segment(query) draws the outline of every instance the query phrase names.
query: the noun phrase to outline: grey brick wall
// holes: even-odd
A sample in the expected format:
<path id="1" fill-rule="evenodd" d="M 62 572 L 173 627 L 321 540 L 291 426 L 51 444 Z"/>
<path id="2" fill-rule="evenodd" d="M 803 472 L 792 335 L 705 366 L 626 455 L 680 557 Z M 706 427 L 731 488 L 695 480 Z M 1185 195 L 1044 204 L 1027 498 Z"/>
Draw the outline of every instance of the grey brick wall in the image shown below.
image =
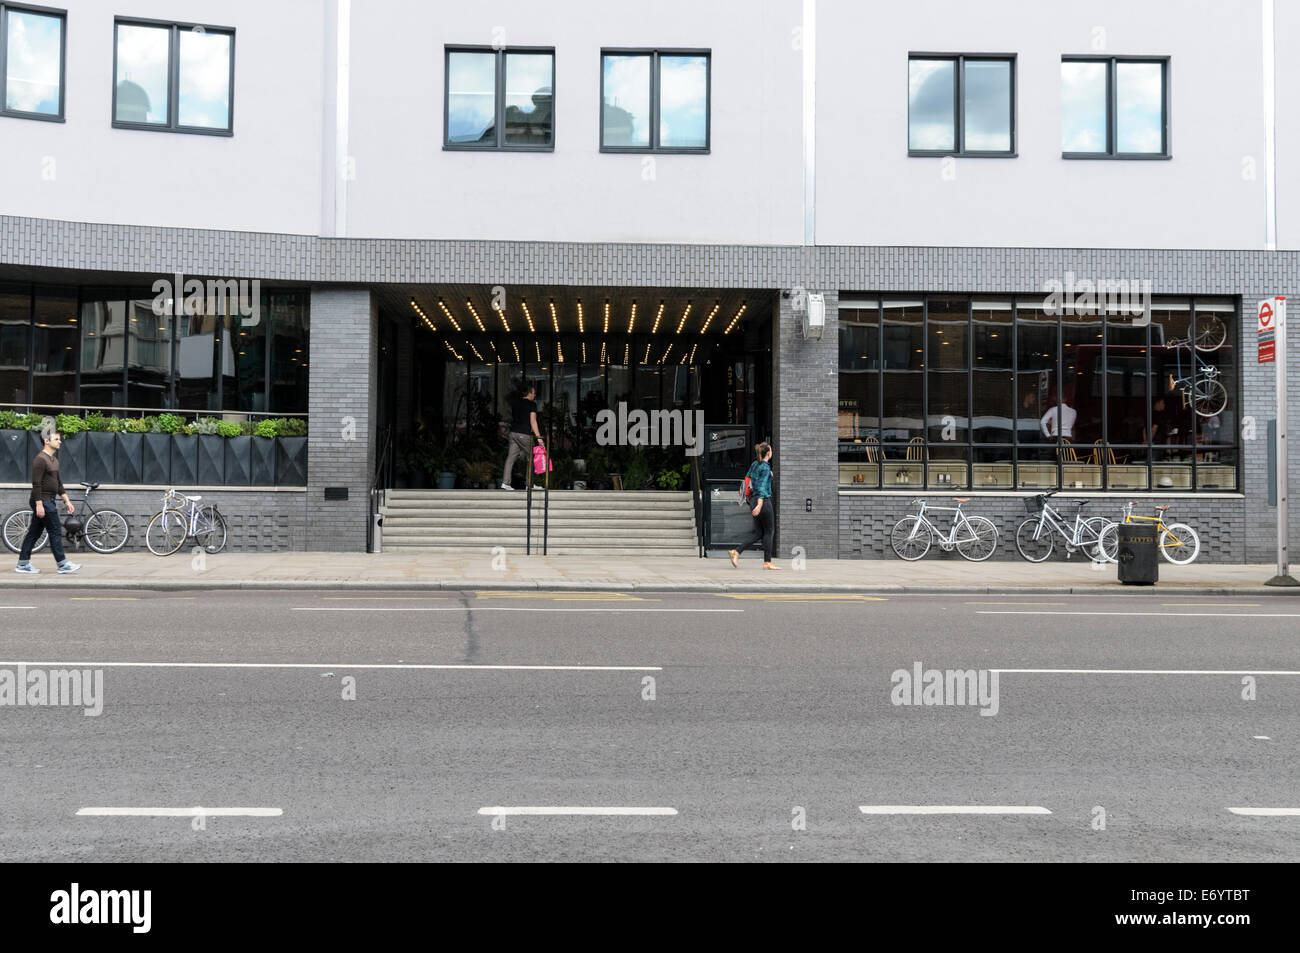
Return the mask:
<path id="1" fill-rule="evenodd" d="M 201 495 L 203 503 L 214 502 L 228 523 L 227 552 L 270 552 L 307 550 L 307 493 L 302 490 L 265 491 L 260 490 L 234 491 L 224 488 L 179 488 L 191 495 Z M 91 502 L 98 509 L 108 508 L 118 511 L 128 520 L 131 536 L 124 551 L 146 551 L 145 530 L 150 520 L 160 509 L 163 490 L 138 488 L 120 489 L 105 485 L 92 494 Z M 6 517 L 15 510 L 28 508 L 29 488 L 0 488 L 0 518 Z M 68 489 L 74 503 L 82 497 L 80 487 Z M 190 544 L 180 552 L 189 553 Z"/>
<path id="2" fill-rule="evenodd" d="M 316 551 L 365 551 L 374 455 L 378 316 L 376 305 L 368 288 L 313 287 L 311 301 L 311 360 L 309 370 L 309 403 L 310 425 L 307 499 L 310 515 L 306 528 L 307 548 Z M 326 487 L 345 487 L 348 491 L 348 500 L 325 500 Z"/>
<path id="3" fill-rule="evenodd" d="M 801 315 L 796 309 L 797 295 L 780 297 L 773 323 L 774 457 L 774 489 L 777 505 L 779 553 L 788 558 L 796 547 L 802 547 L 808 558 L 834 558 L 838 556 L 839 495 L 834 454 L 837 448 L 838 352 L 837 296 L 831 291 L 826 294 L 826 323 L 821 340 L 805 339 L 800 329 Z M 833 455 L 828 460 L 827 447 Z"/>

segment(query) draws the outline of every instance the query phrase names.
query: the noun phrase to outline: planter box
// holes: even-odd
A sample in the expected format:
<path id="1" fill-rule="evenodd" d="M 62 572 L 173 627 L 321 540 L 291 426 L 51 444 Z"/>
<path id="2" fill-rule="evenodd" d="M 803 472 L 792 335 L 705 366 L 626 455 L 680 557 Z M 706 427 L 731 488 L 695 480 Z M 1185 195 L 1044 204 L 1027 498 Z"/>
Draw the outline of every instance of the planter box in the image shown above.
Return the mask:
<path id="1" fill-rule="evenodd" d="M 35 454 L 28 454 L 28 432 L 24 430 L 6 430 L 0 430 L 0 482 L 17 483 L 30 483 L 31 464 Z"/>
<path id="2" fill-rule="evenodd" d="M 231 486 L 247 486 L 252 484 L 252 442 L 254 438 L 249 435 L 225 439 L 225 484 Z"/>
<path id="3" fill-rule="evenodd" d="M 282 437 L 274 439 L 277 445 L 276 486 L 307 486 L 307 437 Z"/>
<path id="4" fill-rule="evenodd" d="M 66 489 L 75 486 L 86 478 L 85 474 L 86 438 L 89 434 L 80 433 L 64 436 L 61 447 L 57 454 L 60 470 L 60 478 Z M 34 437 L 38 444 L 35 452 L 39 452 L 43 445 L 39 433 Z"/>
<path id="5" fill-rule="evenodd" d="M 115 433 L 114 438 L 114 455 L 113 482 L 125 484 L 139 484 L 147 482 L 143 478 L 143 434 L 135 433 Z"/>
<path id="6" fill-rule="evenodd" d="M 274 486 L 276 470 L 276 440 L 272 438 L 258 437 L 254 436 L 248 438 L 250 442 L 250 484 L 258 486 Z"/>
<path id="7" fill-rule="evenodd" d="M 137 434 L 123 436 L 137 436 L 141 438 L 141 481 L 145 484 L 170 486 L 172 469 L 171 464 L 172 436 L 164 434 Z"/>
<path id="8" fill-rule="evenodd" d="M 166 437 L 171 443 L 171 464 L 169 485 L 176 488 L 197 484 L 198 460 L 198 439 L 191 435 L 171 435 Z"/>
<path id="9" fill-rule="evenodd" d="M 78 435 L 84 444 L 84 467 L 82 479 L 89 482 L 108 483 L 114 480 L 116 434 L 108 432 L 84 432 Z M 65 477 L 65 487 L 68 482 Z"/>
<path id="10" fill-rule="evenodd" d="M 221 485 L 225 483 L 225 438 L 214 435 L 198 435 L 190 438 L 197 442 L 197 455 L 196 482 L 202 486 Z"/>

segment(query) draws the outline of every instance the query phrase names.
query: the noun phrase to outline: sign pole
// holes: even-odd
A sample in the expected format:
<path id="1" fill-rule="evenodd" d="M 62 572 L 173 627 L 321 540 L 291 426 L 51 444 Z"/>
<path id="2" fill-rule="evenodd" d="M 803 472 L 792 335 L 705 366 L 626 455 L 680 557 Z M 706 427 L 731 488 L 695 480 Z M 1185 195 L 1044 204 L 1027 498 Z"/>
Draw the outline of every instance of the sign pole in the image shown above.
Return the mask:
<path id="1" fill-rule="evenodd" d="M 1275 297 L 1271 303 L 1273 320 L 1273 346 L 1268 357 L 1275 365 L 1276 397 L 1277 521 L 1277 574 L 1264 585 L 1294 587 L 1300 584 L 1289 572 L 1288 547 L 1288 511 L 1287 402 L 1286 297 Z M 1260 335 L 1266 334 L 1263 315 L 1271 302 L 1265 301 L 1260 303 Z M 1265 361 L 1263 340 L 1261 342 L 1260 363 Z"/>

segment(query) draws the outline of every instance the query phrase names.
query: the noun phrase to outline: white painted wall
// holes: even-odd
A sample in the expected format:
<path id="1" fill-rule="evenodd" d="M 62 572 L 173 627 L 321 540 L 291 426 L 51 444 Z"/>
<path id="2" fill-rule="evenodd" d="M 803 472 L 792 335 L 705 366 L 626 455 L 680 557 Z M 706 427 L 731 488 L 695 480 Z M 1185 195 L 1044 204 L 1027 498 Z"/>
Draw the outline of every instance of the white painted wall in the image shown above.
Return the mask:
<path id="1" fill-rule="evenodd" d="M 818 16 L 818 243 L 985 246 L 1228 248 L 1258 249 L 1264 246 L 1263 123 L 1260 0 L 1090 0 L 1086 3 L 1009 0 L 977 4 L 962 0 L 917 0 L 892 4 L 821 0 Z M 1018 158 L 958 158 L 952 182 L 941 178 L 941 159 L 907 157 L 907 52 L 1010 52 L 1018 54 Z M 1104 30 L 1105 52 L 1171 56 L 1171 161 L 1062 160 L 1059 57 L 1066 53 L 1093 53 L 1094 29 Z M 1287 114 L 1290 174 L 1280 170 L 1279 181 L 1295 181 L 1300 116 L 1293 70 Z M 1256 180 L 1242 179 L 1242 158 L 1249 154 L 1261 159 Z M 1287 14 L 1291 51 L 1298 37 L 1296 11 Z M 1292 243 L 1299 237 L 1300 205 L 1292 201 Z M 1300 6 L 1288 0 L 1278 0 L 1278 8 Z"/>
<path id="2" fill-rule="evenodd" d="M 652 4 L 609 3 L 605 0 L 569 0 L 559 5 L 513 0 L 484 4 L 430 4 L 416 0 L 366 0 L 353 6 L 350 150 L 356 159 L 356 178 L 348 187 L 348 234 L 369 237 L 785 244 L 802 242 L 802 155 L 799 135 L 801 54 L 792 47 L 792 32 L 802 16 L 799 0 L 659 0 Z M 492 44 L 500 26 L 506 45 L 556 47 L 556 149 L 546 154 L 451 152 L 442 150 L 444 44 Z M 712 52 L 711 155 L 654 155 L 652 181 L 644 177 L 648 157 L 599 153 L 601 46 L 710 48 Z"/>
<path id="3" fill-rule="evenodd" d="M 0 117 L 0 213 L 78 221 L 316 234 L 320 225 L 322 26 L 322 3 L 317 0 L 227 0 L 179 4 L 172 0 L 134 0 L 126 7 L 97 0 L 63 0 L 67 15 L 66 123 Z M 234 137 L 221 137 L 111 128 L 114 13 L 159 20 L 196 19 L 235 29 Z M 54 179 L 42 178 L 45 156 L 53 159 Z"/>
<path id="4" fill-rule="evenodd" d="M 1300 4 L 1292 0 L 1274 0 L 1276 49 L 1276 125 L 1278 248 L 1293 251 L 1300 250 Z M 1283 289 L 1277 293 L 1300 294 L 1300 289 Z"/>

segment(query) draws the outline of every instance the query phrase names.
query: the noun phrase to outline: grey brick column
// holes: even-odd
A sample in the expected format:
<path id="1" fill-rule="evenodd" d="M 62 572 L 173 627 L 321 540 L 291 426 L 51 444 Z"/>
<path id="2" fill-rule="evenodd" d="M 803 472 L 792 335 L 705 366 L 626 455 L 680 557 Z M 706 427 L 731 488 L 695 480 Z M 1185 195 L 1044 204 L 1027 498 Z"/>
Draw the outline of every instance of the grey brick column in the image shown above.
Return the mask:
<path id="1" fill-rule="evenodd" d="M 838 347 L 838 291 L 827 291 L 826 296 L 826 323 L 821 340 L 805 340 L 800 329 L 800 314 L 794 310 L 794 299 L 778 295 L 779 305 L 773 323 L 775 486 L 780 556 L 788 558 L 795 546 L 801 546 L 809 558 L 839 558 L 839 509 L 837 455 Z M 808 499 L 812 501 L 811 513 L 805 509 Z"/>
<path id="2" fill-rule="evenodd" d="M 364 552 L 374 456 L 378 311 L 369 289 L 313 286 L 311 296 L 311 352 L 309 394 L 310 432 L 308 444 L 308 518 L 306 532 L 307 550 Z M 348 500 L 325 500 L 326 487 L 347 489 Z"/>

